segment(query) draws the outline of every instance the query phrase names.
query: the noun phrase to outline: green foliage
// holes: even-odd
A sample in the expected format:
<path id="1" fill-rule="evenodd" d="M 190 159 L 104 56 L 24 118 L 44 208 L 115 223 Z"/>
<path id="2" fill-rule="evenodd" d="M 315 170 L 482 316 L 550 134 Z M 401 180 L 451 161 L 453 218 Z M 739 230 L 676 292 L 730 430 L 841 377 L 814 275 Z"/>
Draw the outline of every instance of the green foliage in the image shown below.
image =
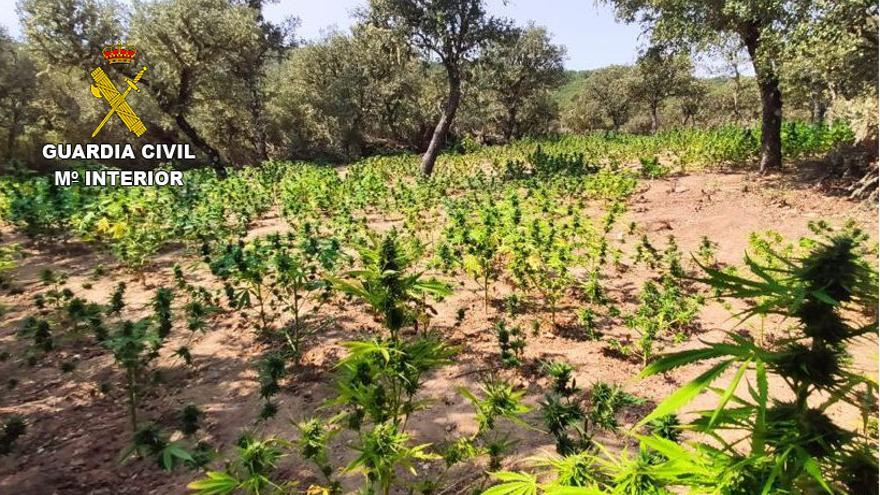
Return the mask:
<path id="1" fill-rule="evenodd" d="M 11 205 L 7 218 L 33 236 L 48 236 L 59 232 L 73 235 L 109 248 L 113 255 L 128 266 L 140 269 L 164 246 L 181 241 L 195 243 L 207 239 L 223 240 L 243 232 L 251 220 L 268 209 L 271 200 L 268 185 L 274 172 L 268 168 L 240 170 L 221 182 L 203 170 L 188 172 L 182 188 L 133 187 L 129 188 L 92 188 L 81 185 L 60 188 L 44 177 L 24 177 L 4 183 L 2 188 Z"/>
<path id="2" fill-rule="evenodd" d="M 325 422 L 318 418 L 314 418 L 295 424 L 301 435 L 296 443 L 300 454 L 303 458 L 315 464 L 328 483 L 330 493 L 339 493 L 341 489 L 340 483 L 332 478 L 333 470 L 328 453 L 328 442 L 339 430 L 330 422 Z"/>
<path id="3" fill-rule="evenodd" d="M 259 330 L 266 335 L 273 329 L 270 322 L 276 320 L 278 310 L 289 312 L 293 317 L 293 322 L 280 328 L 292 356 L 301 356 L 305 338 L 309 335 L 304 320 L 307 315 L 315 313 L 329 296 L 330 284 L 324 277 L 329 275 L 344 257 L 337 239 L 319 236 L 309 223 L 304 223 L 298 236 L 292 233 L 285 236 L 274 234 L 247 242 L 229 243 L 212 256 L 208 247 L 204 248 L 209 252 L 205 256 L 214 275 L 224 281 L 224 290 L 230 307 L 240 311 L 256 306 L 258 310 Z"/>
<path id="4" fill-rule="evenodd" d="M 189 404 L 182 409 L 180 413 L 181 430 L 186 435 L 193 435 L 200 427 L 199 423 L 204 414 L 202 410 L 193 404 Z"/>
<path id="5" fill-rule="evenodd" d="M 396 339 L 400 330 L 409 325 L 418 325 L 420 320 L 424 320 L 432 309 L 424 301 L 424 296 L 444 297 L 450 293 L 449 286 L 433 278 L 424 278 L 421 273 L 408 273 L 414 261 L 414 255 L 403 248 L 396 230 L 390 230 L 383 238 L 372 237 L 370 245 L 360 250 L 363 269 L 347 272 L 348 280 L 338 280 L 333 284 L 341 291 L 356 297 L 367 303 L 391 335 L 391 339 Z"/>
<path id="6" fill-rule="evenodd" d="M 289 483 L 275 483 L 271 477 L 279 462 L 284 455 L 284 451 L 290 446 L 288 442 L 275 438 L 270 438 L 263 440 L 259 440 L 247 435 L 240 439 L 236 448 L 236 458 L 226 466 L 225 471 L 207 471 L 204 477 L 188 484 L 187 488 L 195 494 L 204 495 L 223 495 L 237 493 L 245 493 L 251 495 L 286 493 Z"/>
<path id="7" fill-rule="evenodd" d="M 497 430 L 498 420 L 503 419 L 521 426 L 528 426 L 521 417 L 531 409 L 521 402 L 526 391 L 517 390 L 508 383 L 498 380 L 486 382 L 480 387 L 483 397 L 478 397 L 462 386 L 459 391 L 475 408 L 475 419 L 478 425 L 477 431 L 473 434 L 450 443 L 444 453 L 447 469 L 457 462 L 465 461 L 486 453 L 489 458 L 489 470 L 500 469 L 502 459 L 517 442 Z"/>
<path id="8" fill-rule="evenodd" d="M 349 428 L 360 429 L 365 419 L 377 424 L 388 422 L 401 423 L 414 411 L 426 405 L 415 398 L 422 384 L 425 374 L 447 363 L 454 354 L 454 350 L 433 335 L 407 340 L 381 340 L 350 342 L 345 343 L 350 353 L 338 363 L 337 397 L 332 402 L 346 408 Z"/>
<path id="9" fill-rule="evenodd" d="M 564 82 L 563 61 L 565 49 L 551 43 L 550 34 L 546 29 L 531 25 L 523 29 L 515 29 L 509 38 L 491 45 L 480 61 L 478 77 L 480 86 L 487 88 L 492 96 L 492 103 L 497 102 L 499 109 L 488 118 L 501 121 L 499 132 L 506 140 L 534 134 L 541 134 L 548 125 L 554 114 L 550 93 Z"/>
<path id="10" fill-rule="evenodd" d="M 656 341 L 660 336 L 674 332 L 676 340 L 683 340 L 685 331 L 693 324 L 702 304 L 702 297 L 687 295 L 684 290 L 672 277 L 664 276 L 659 285 L 651 280 L 646 281 L 639 296 L 639 305 L 634 313 L 626 317 L 627 326 L 638 331 L 640 336 L 637 342 L 637 348 L 632 350 L 641 356 L 644 364 L 651 360 L 654 354 L 654 346 Z"/>
<path id="11" fill-rule="evenodd" d="M 260 389 L 259 391 L 260 397 L 266 401 L 263 409 L 260 415 L 261 419 L 268 419 L 275 415 L 276 409 L 271 402 L 271 398 L 280 391 L 280 386 L 279 382 L 288 372 L 285 354 L 276 351 L 266 353 L 256 364 Z"/>
<path id="12" fill-rule="evenodd" d="M 509 328 L 504 321 L 498 321 L 495 326 L 495 335 L 499 344 L 501 362 L 504 367 L 510 368 L 522 365 L 522 360 L 526 344 L 525 336 L 520 327 L 516 326 Z"/>
<path id="13" fill-rule="evenodd" d="M 136 322 L 126 320 L 120 323 L 117 329 L 103 344 L 113 355 L 115 361 L 125 373 L 125 383 L 127 391 L 129 414 L 133 432 L 138 429 L 137 409 L 142 393 L 142 389 L 145 384 L 147 371 L 149 363 L 156 358 L 163 341 L 152 328 L 148 319 L 144 319 Z"/>
<path id="14" fill-rule="evenodd" d="M 648 48 L 639 58 L 636 65 L 636 71 L 637 75 L 630 88 L 634 98 L 641 101 L 648 107 L 651 119 L 650 129 L 653 134 L 659 129 L 658 112 L 660 106 L 668 97 L 684 95 L 694 79 L 692 74 L 693 65 L 688 55 L 668 53 L 660 46 L 655 45 Z"/>
<path id="15" fill-rule="evenodd" d="M 594 129 L 607 129 L 618 131 L 630 118 L 635 101 L 629 88 L 635 78 L 634 71 L 630 66 L 613 65 L 590 72 L 582 83 L 580 90 L 563 118 L 564 125 L 569 129 L 578 132 Z"/>
<path id="16" fill-rule="evenodd" d="M 125 306 L 124 295 L 126 288 L 126 284 L 123 282 L 119 282 L 111 295 L 107 311 L 107 315 L 119 315 Z"/>
<path id="17" fill-rule="evenodd" d="M 712 358 L 717 364 L 661 402 L 641 423 L 647 423 L 682 408 L 703 391 L 711 390 L 720 397 L 715 410 L 703 411 L 690 427 L 721 439 L 718 432 L 729 430 L 749 437 L 750 452 L 743 453 L 727 442 L 709 458 L 707 451 L 700 448 L 689 455 L 697 462 L 711 462 L 726 473 L 724 477 L 711 481 L 734 490 L 792 490 L 799 486 L 810 485 L 830 491 L 834 485 L 851 483 L 853 479 L 842 476 L 840 451 L 857 452 L 868 440 L 841 429 L 827 416 L 826 409 L 837 402 L 859 405 L 853 391 L 860 387 L 876 390 L 876 384 L 847 369 L 848 355 L 844 342 L 868 333 L 877 333 L 876 312 L 867 326 L 854 327 L 842 315 L 843 308 L 873 308 L 877 299 L 877 274 L 864 260 L 864 235 L 857 230 L 832 231 L 823 223 L 813 225 L 819 237 L 806 243 L 809 248 L 804 256 L 792 257 L 775 254 L 776 266 L 768 266 L 746 256 L 747 276 L 735 275 L 713 268 L 704 268 L 708 276 L 703 280 L 717 290 L 720 296 L 750 301 L 741 316 L 745 318 L 778 314 L 794 319 L 798 324 L 794 336 L 765 346 L 746 336 L 730 334 L 729 341 L 665 356 L 646 368 L 642 375 L 651 375 Z M 793 401 L 772 400 L 767 393 L 770 372 L 782 377 L 790 389 Z M 711 388 L 711 384 L 724 370 L 736 368 L 735 376 L 724 389 Z M 749 384 L 747 396 L 737 395 L 737 388 L 748 374 L 754 374 L 755 385 Z M 807 400 L 823 391 L 828 398 L 818 407 Z M 708 478 L 690 482 L 710 483 Z"/>
<path id="18" fill-rule="evenodd" d="M 184 447 L 183 443 L 179 441 L 171 442 L 168 438 L 167 434 L 156 425 L 150 422 L 139 427 L 134 433 L 131 446 L 121 455 L 123 460 L 135 454 L 145 458 L 153 458 L 166 471 L 171 471 L 176 467 L 186 462 L 193 462 L 192 453 Z"/>
<path id="19" fill-rule="evenodd" d="M 604 382 L 597 382 L 591 388 L 589 394 L 590 408 L 589 406 L 588 417 L 591 423 L 597 427 L 614 431 L 618 429 L 619 425 L 617 419 L 617 415 L 622 408 L 630 406 L 643 404 L 644 400 L 637 397 L 622 390 L 620 386 L 614 385 L 610 385 Z"/>
<path id="20" fill-rule="evenodd" d="M 640 166 L 640 173 L 642 177 L 653 179 L 661 178 L 669 174 L 669 169 L 661 164 L 658 158 L 655 156 L 649 159 L 645 158 L 639 158 Z"/>
<path id="21" fill-rule="evenodd" d="M 495 428 L 497 420 L 503 418 L 518 424 L 525 424 L 519 417 L 529 411 L 529 407 L 521 403 L 521 399 L 525 395 L 524 391 L 515 390 L 510 384 L 498 381 L 485 383 L 480 389 L 484 398 L 479 398 L 466 389 L 460 387 L 459 392 L 475 407 L 478 426 L 478 434 L 487 432 Z"/>
<path id="22" fill-rule="evenodd" d="M 674 414 L 669 414 L 656 418 L 647 424 L 648 429 L 651 434 L 670 441 L 678 442 L 681 436 L 681 424 L 679 418 Z"/>
<path id="23" fill-rule="evenodd" d="M 718 248 L 718 244 L 705 236 L 701 236 L 700 243 L 696 255 L 698 261 L 705 266 L 713 266 L 716 262 L 716 253 Z"/>
<path id="24" fill-rule="evenodd" d="M 445 71 L 448 92 L 442 114 L 431 139 L 428 149 L 423 156 L 421 170 L 424 175 L 431 176 L 437 156 L 457 112 L 462 94 L 462 83 L 470 80 L 469 64 L 491 43 L 505 40 L 510 33 L 509 21 L 492 16 L 487 12 L 485 0 L 465 0 L 424 3 L 410 0 L 372 0 L 365 14 L 366 20 L 371 24 L 389 29 L 407 40 L 410 46 L 427 58 L 437 56 Z"/>
<path id="25" fill-rule="evenodd" d="M 172 328 L 172 310 L 171 306 L 174 295 L 172 290 L 167 288 L 162 287 L 157 290 L 152 303 L 157 327 L 157 334 L 159 338 L 163 339 L 168 336 Z"/>
<path id="26" fill-rule="evenodd" d="M 2 431 L 0 435 L 0 455 L 7 455 L 11 453 L 16 441 L 27 432 L 27 425 L 23 418 L 16 416 L 11 416 L 4 421 Z"/>
<path id="27" fill-rule="evenodd" d="M 550 392 L 539 404 L 544 425 L 555 439 L 557 452 L 564 455 L 582 451 L 589 447 L 591 440 L 589 436 L 589 432 L 585 430 L 585 413 L 580 403 L 576 398 L 555 392 Z"/>
<path id="28" fill-rule="evenodd" d="M 585 307 L 578 310 L 576 314 L 578 324 L 581 326 L 587 339 L 593 341 L 601 339 L 602 335 L 598 328 L 597 329 L 596 315 L 593 309 L 589 307 Z"/>
<path id="29" fill-rule="evenodd" d="M 371 430 L 361 432 L 360 444 L 356 449 L 359 456 L 346 467 L 346 471 L 361 471 L 367 479 L 368 490 L 372 493 L 380 493 L 388 495 L 397 476 L 396 472 L 398 468 L 403 468 L 415 474 L 414 461 L 437 458 L 425 451 L 429 444 L 409 445 L 410 435 L 400 431 L 397 422 L 376 423 Z"/>
<path id="30" fill-rule="evenodd" d="M 16 260 L 20 258 L 20 246 L 17 244 L 5 244 L 0 247 L 0 289 L 6 290 L 10 288 L 12 280 L 8 272 L 12 270 L 16 265 Z"/>

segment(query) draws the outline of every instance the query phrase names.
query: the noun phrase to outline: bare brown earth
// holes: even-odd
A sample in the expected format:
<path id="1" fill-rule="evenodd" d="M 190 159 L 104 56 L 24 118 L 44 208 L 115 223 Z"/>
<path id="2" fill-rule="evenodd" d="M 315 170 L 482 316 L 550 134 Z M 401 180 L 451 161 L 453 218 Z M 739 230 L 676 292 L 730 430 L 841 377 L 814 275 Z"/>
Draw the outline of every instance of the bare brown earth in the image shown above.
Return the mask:
<path id="1" fill-rule="evenodd" d="M 121 465 L 117 458 L 129 443 L 130 434 L 120 373 L 109 357 L 92 343 L 67 343 L 30 368 L 23 360 L 25 344 L 13 334 L 31 310 L 33 294 L 46 289 L 38 280 L 39 271 L 48 267 L 71 275 L 66 285 L 83 298 L 104 303 L 118 280 L 128 283 L 126 318 L 148 315 L 148 301 L 156 287 L 171 284 L 171 266 L 178 261 L 186 267 L 190 282 L 207 286 L 213 283 L 196 256 L 181 249 L 161 255 L 141 279 L 115 264 L 112 259 L 79 242 L 36 244 L 5 228 L 3 240 L 21 243 L 27 255 L 12 275 L 22 294 L 2 298 L 8 310 L 0 326 L 0 350 L 8 350 L 12 357 L 0 365 L 0 419 L 16 413 L 25 417 L 30 427 L 9 456 L 0 457 L 0 494 L 30 495 L 73 494 L 179 494 L 199 474 L 192 471 L 163 472 L 151 461 L 133 460 Z M 142 419 L 173 426 L 177 412 L 188 403 L 198 404 L 207 415 L 196 437 L 228 451 L 241 432 L 248 429 L 293 439 L 295 431 L 289 422 L 311 416 L 332 392 L 333 364 L 342 354 L 340 342 L 369 336 L 377 327 L 361 306 L 339 304 L 321 310 L 332 323 L 324 329 L 305 356 L 303 366 L 284 382 L 277 416 L 265 423 L 255 422 L 261 403 L 252 363 L 265 348 L 245 321 L 231 314 L 214 317 L 210 331 L 197 336 L 191 347 L 195 366 L 188 368 L 168 354 L 183 342 L 172 341 L 158 361 L 165 382 L 152 387 L 141 408 Z M 461 348 L 453 364 L 429 377 L 424 394 L 436 401 L 411 419 L 408 426 L 419 442 L 441 442 L 446 436 L 475 430 L 471 406 L 455 391 L 460 385 L 474 390 L 489 372 L 504 376 L 528 390 L 527 403 L 535 405 L 548 385 L 537 369 L 541 359 L 565 360 L 577 367 L 577 383 L 585 388 L 598 380 L 622 384 L 626 390 L 649 400 L 645 406 L 628 410 L 619 420 L 629 426 L 669 393 L 702 371 L 698 366 L 641 381 L 634 378 L 642 364 L 605 355 L 602 342 L 587 342 L 550 329 L 545 317 L 532 307 L 518 321 L 528 333 L 527 364 L 520 370 L 495 370 L 499 359 L 491 322 L 502 313 L 498 306 L 485 311 L 475 285 L 463 279 L 455 294 L 439 304 L 432 326 Z M 877 221 L 876 209 L 824 194 L 805 186 L 733 173 L 703 173 L 643 183 L 641 191 L 633 196 L 623 224 L 635 221 L 656 245 L 664 246 L 667 235 L 674 235 L 685 254 L 696 248 L 702 234 L 719 243 L 718 259 L 722 263 L 739 264 L 751 232 L 774 229 L 790 240 L 808 234 L 807 221 L 825 219 L 836 225 L 853 218 L 873 235 Z M 699 333 L 681 347 L 698 345 L 697 339 L 718 340 L 735 325 L 727 310 L 712 302 L 702 310 Z M 635 268 L 609 276 L 607 291 L 625 310 L 630 309 L 648 271 Z M 513 467 L 541 450 L 553 451 L 552 440 L 544 433 L 516 428 L 510 434 L 521 443 L 506 463 Z M 279 478 L 297 480 L 303 488 L 318 480 L 310 467 L 291 456 L 280 466 Z M 879 359 L 875 340 L 855 346 L 855 367 L 876 376 Z M 467 481 L 479 478 L 481 467 L 453 472 L 450 481 L 462 480 L 446 493 L 464 493 Z M 601 321 L 602 333 L 625 341 L 633 337 L 619 319 Z M 345 466 L 352 456 L 342 436 L 331 453 L 337 466 Z M 282 219 L 269 217 L 253 227 L 260 235 L 286 228 Z M 833 413 L 841 423 L 855 428 L 859 416 L 842 408 Z M 573 320 L 577 302 L 569 299 L 560 315 L 561 327 Z M 609 446 L 626 446 L 626 437 L 608 434 L 600 441 Z M 73 373 L 61 373 L 59 363 L 72 358 L 79 363 Z M 92 281 L 92 269 L 103 264 L 109 274 Z M 462 307 L 468 309 L 462 325 L 454 325 L 456 310 Z M 539 336 L 531 335 L 531 322 L 538 317 L 543 322 Z M 500 282 L 493 291 L 496 301 L 509 290 Z M 106 396 L 98 388 L 101 381 L 115 384 Z M 693 408 L 711 407 L 712 399 L 705 396 Z M 785 388 L 774 382 L 770 393 L 783 394 Z M 535 426 L 541 423 L 534 410 L 527 418 Z M 355 486 L 358 474 L 349 474 L 347 487 Z M 19 381 L 14 389 L 5 388 L 10 377 Z M 176 340 L 189 332 L 175 329 Z M 664 343 L 667 350 L 677 348 L 670 342 Z"/>

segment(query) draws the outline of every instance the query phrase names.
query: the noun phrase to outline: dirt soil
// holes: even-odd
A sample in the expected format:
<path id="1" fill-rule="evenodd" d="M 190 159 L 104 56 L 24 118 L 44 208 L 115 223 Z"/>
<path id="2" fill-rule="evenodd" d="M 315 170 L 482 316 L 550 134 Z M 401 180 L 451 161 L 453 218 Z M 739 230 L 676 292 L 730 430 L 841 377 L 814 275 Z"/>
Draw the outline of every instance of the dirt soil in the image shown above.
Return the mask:
<path id="1" fill-rule="evenodd" d="M 11 354 L 0 366 L 0 420 L 17 413 L 29 423 L 27 433 L 19 439 L 11 455 L 0 457 L 0 494 L 32 495 L 73 494 L 180 494 L 199 473 L 181 469 L 167 474 L 150 460 L 117 461 L 131 439 L 121 372 L 90 338 L 67 342 L 30 367 L 24 360 L 26 344 L 13 335 L 33 309 L 32 296 L 47 289 L 39 280 L 39 271 L 48 268 L 69 274 L 66 286 L 90 301 L 105 303 L 118 281 L 127 282 L 125 318 L 140 318 L 150 313 L 149 300 L 158 286 L 172 286 L 172 265 L 182 263 L 192 284 L 217 287 L 196 254 L 180 249 L 160 255 L 142 278 L 117 265 L 111 257 L 77 241 L 38 244 L 4 227 L 3 241 L 21 244 L 27 256 L 12 275 L 20 294 L 2 296 L 7 310 L 0 325 L 0 350 Z M 165 382 L 151 387 L 141 406 L 140 417 L 169 427 L 177 424 L 177 414 L 186 404 L 197 404 L 206 414 L 196 438 L 228 451 L 244 429 L 293 439 L 296 430 L 289 423 L 311 416 L 333 392 L 333 365 L 343 353 L 340 342 L 367 337 L 378 328 L 361 306 L 340 303 L 322 308 L 322 315 L 332 321 L 311 345 L 300 368 L 285 380 L 276 401 L 280 410 L 275 418 L 259 424 L 256 419 L 261 407 L 253 362 L 266 348 L 244 318 L 229 313 L 213 317 L 208 331 L 197 336 L 190 346 L 195 363 L 189 368 L 171 354 L 190 334 L 179 321 L 157 364 Z M 539 371 L 540 360 L 565 360 L 576 367 L 577 384 L 586 389 L 597 380 L 621 384 L 626 390 L 648 400 L 643 406 L 628 409 L 619 419 L 626 428 L 673 390 L 706 369 L 696 366 L 641 381 L 634 378 L 642 363 L 606 355 L 604 342 L 584 341 L 562 330 L 551 330 L 546 316 L 531 308 L 516 320 L 527 331 L 526 365 L 520 370 L 499 370 L 497 344 L 491 328 L 494 320 L 503 315 L 500 302 L 484 312 L 481 295 L 474 284 L 462 278 L 455 294 L 436 306 L 438 313 L 431 325 L 461 349 L 453 363 L 428 378 L 423 395 L 435 399 L 431 407 L 414 415 L 407 426 L 419 442 L 439 442 L 451 435 L 476 430 L 471 406 L 456 390 L 460 385 L 474 390 L 492 372 L 527 389 L 527 403 L 535 405 L 549 385 Z M 643 183 L 631 200 L 622 225 L 634 221 L 658 248 L 673 234 L 684 254 L 695 250 L 703 234 L 719 244 L 718 262 L 740 265 L 751 232 L 772 229 L 793 240 L 808 233 L 807 222 L 824 218 L 837 226 L 852 218 L 875 236 L 878 210 L 800 185 L 735 173 L 701 173 Z M 717 340 L 736 323 L 719 303 L 709 303 L 702 310 L 698 334 L 682 345 L 663 342 L 665 351 L 699 345 L 697 339 Z M 632 308 L 648 270 L 635 267 L 607 277 L 606 291 L 625 310 Z M 510 433 L 520 444 L 506 462 L 511 468 L 538 451 L 553 452 L 551 436 L 517 428 Z M 303 488 L 320 481 L 312 468 L 291 455 L 279 467 L 278 478 L 297 480 Z M 877 343 L 873 340 L 855 344 L 855 367 L 876 377 L 878 364 Z M 623 341 L 635 338 L 619 319 L 603 319 L 600 332 Z M 283 220 L 269 216 L 253 227 L 261 234 L 286 229 Z M 853 429 L 860 423 L 855 411 L 833 410 L 835 419 Z M 573 321 L 577 300 L 565 300 L 559 319 L 562 328 Z M 336 466 L 345 466 L 352 452 L 337 441 L 332 454 Z M 606 434 L 600 441 L 607 445 L 623 447 L 627 442 L 623 435 Z M 473 479 L 477 469 L 453 471 L 452 479 Z M 496 303 L 510 290 L 503 281 L 493 288 Z M 60 370 L 62 361 L 76 361 L 76 369 L 65 374 Z M 783 399 L 784 385 L 773 382 L 770 392 Z M 703 396 L 692 407 L 712 407 L 712 398 Z M 463 323 L 455 325 L 457 308 L 467 308 Z M 537 318 L 542 322 L 539 334 L 533 336 L 531 322 Z M 98 265 L 106 267 L 106 274 L 95 278 L 92 271 Z M 346 487 L 355 487 L 359 474 L 349 474 Z M 533 425 L 541 424 L 534 410 L 526 416 Z M 447 493 L 464 493 L 463 482 Z M 113 384 L 108 393 L 101 392 L 100 383 Z M 635 238 L 629 237 L 625 251 L 630 254 Z M 15 388 L 6 387 L 10 379 L 17 381 Z"/>

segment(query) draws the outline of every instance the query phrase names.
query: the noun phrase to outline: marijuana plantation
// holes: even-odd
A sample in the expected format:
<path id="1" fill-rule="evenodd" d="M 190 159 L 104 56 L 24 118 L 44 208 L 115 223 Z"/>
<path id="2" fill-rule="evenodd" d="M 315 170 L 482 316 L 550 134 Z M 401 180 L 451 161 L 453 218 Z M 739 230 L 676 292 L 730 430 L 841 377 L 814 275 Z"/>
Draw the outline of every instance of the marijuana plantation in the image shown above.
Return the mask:
<path id="1" fill-rule="evenodd" d="M 315 40 L 298 39 L 295 24 L 270 21 L 261 1 L 149 0 L 124 8 L 94 0 L 20 1 L 21 36 L 0 35 L 0 158 L 0 494 L 387 495 L 654 495 L 669 494 L 766 495 L 878 494 L 877 6 L 861 2 L 617 0 L 577 8 L 601 8 L 647 31 L 636 63 L 578 72 L 563 68 L 564 51 L 547 29 L 506 19 L 481 0 L 364 0 L 350 29 Z M 88 93 L 88 70 L 123 26 L 151 69 L 128 81 L 143 91 L 128 97 L 147 131 L 137 138 L 111 118 L 102 139 L 141 150 L 156 143 L 186 143 L 197 159 L 175 162 L 40 159 L 43 142 L 83 143 L 107 109 Z M 58 184 L 53 171 L 116 175 L 148 169 L 178 176 L 180 185 Z M 754 70 L 710 78 L 696 75 L 695 62 L 705 53 L 735 65 L 743 57 Z M 48 87 L 76 87 L 69 97 Z"/>

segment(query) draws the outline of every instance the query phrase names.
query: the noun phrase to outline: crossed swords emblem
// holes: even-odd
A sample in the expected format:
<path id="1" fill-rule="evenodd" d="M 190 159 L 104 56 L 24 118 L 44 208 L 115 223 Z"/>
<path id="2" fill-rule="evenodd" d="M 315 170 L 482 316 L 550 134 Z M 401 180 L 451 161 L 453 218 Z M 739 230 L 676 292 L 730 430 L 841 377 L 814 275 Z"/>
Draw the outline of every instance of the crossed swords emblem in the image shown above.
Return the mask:
<path id="1" fill-rule="evenodd" d="M 126 78 L 127 87 L 121 94 L 100 66 L 91 72 L 91 76 L 95 83 L 90 86 L 91 93 L 97 98 L 104 98 L 111 107 L 90 137 L 94 138 L 115 113 L 130 131 L 139 137 L 146 131 L 146 127 L 125 99 L 132 90 L 141 92 L 137 84 L 147 69 L 145 65 L 133 79 Z"/>

